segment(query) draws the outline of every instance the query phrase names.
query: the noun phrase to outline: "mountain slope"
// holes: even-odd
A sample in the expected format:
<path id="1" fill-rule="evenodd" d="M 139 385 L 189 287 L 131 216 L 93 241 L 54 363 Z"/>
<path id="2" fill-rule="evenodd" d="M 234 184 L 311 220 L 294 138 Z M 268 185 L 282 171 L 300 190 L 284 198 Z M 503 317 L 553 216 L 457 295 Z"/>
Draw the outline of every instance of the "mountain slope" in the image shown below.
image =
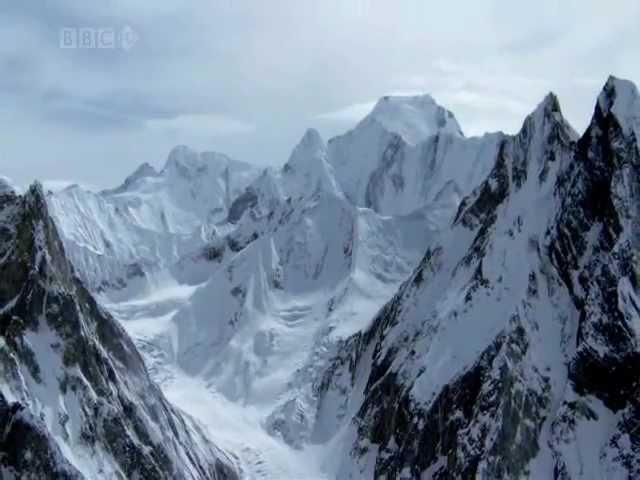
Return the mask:
<path id="1" fill-rule="evenodd" d="M 0 193 L 0 317 L 0 433 L 0 477 L 5 478 L 62 478 L 237 479 L 231 460 L 207 440 L 198 426 L 171 406 L 148 376 L 142 359 L 122 327 L 100 307 L 74 274 L 52 220 L 49 216 L 44 193 L 39 185 L 34 185 L 23 197 L 11 192 Z"/>
<path id="2" fill-rule="evenodd" d="M 561 116 L 557 100 L 550 95 L 526 121 L 518 135 L 504 139 L 489 177 L 461 204 L 452 227 L 429 248 L 418 268 L 377 316 L 371 328 L 346 341 L 318 389 L 322 392 L 317 424 L 337 425 L 331 433 L 353 447 L 343 458 L 339 478 L 632 478 L 639 475 L 638 406 L 638 307 L 634 254 L 639 233 L 636 222 L 638 146 L 634 131 L 625 127 L 637 115 L 635 111 L 619 118 L 615 103 L 637 93 L 628 83 L 611 78 L 600 97 L 590 127 L 579 140 Z"/>
<path id="3" fill-rule="evenodd" d="M 215 235 L 215 224 L 226 218 L 231 202 L 259 173 L 258 169 L 247 164 L 233 160 L 223 154 L 208 152 L 198 153 L 180 145 L 172 150 L 163 169 L 158 173 L 149 164 L 143 164 L 116 189 L 95 193 L 73 186 L 48 196 L 48 203 L 62 235 L 66 250 L 83 280 L 93 291 L 105 291 L 121 289 L 149 273 L 171 264 L 183 255 L 199 248 Z"/>
<path id="4" fill-rule="evenodd" d="M 634 478 L 639 475 L 638 334 L 638 170 L 639 96 L 634 85 L 611 77 L 600 96 L 589 128 L 580 138 L 562 116 L 557 98 L 550 93 L 525 120 L 519 134 L 465 138 L 455 118 L 429 97 L 388 97 L 351 131 L 326 143 L 315 130 L 307 131 L 282 168 L 265 170 L 223 202 L 225 207 L 194 241 L 151 259 L 165 282 L 141 294 L 131 280 L 124 283 L 120 295 L 103 296 L 107 306 L 136 340 L 153 375 L 172 398 L 205 420 L 214 439 L 235 449 L 247 475 L 268 478 L 328 478 L 558 478 Z M 144 165 L 121 187 L 101 197 L 137 197 L 136 212 L 154 208 L 157 196 L 140 194 L 161 175 Z M 140 257 L 144 245 L 154 244 L 141 235 L 130 260 Z M 185 162 L 186 178 L 194 178 L 198 163 Z M 177 225 L 183 217 L 178 208 L 168 224 Z M 217 411 L 232 412 L 239 418 L 218 418 Z M 67 223 L 69 238 L 78 227 Z M 189 233 L 200 220 L 190 219 Z M 100 231 L 88 221 L 86 231 Z"/>
<path id="5" fill-rule="evenodd" d="M 353 204 L 342 190 L 342 179 L 333 168 L 331 150 L 314 130 L 307 131 L 282 168 L 265 170 L 230 206 L 227 225 L 219 225 L 220 235 L 201 251 L 182 258 L 170 271 L 177 283 L 172 291 L 188 297 L 177 301 L 140 299 L 138 303 L 115 304 L 108 306 L 138 340 L 157 378 L 169 389 L 183 373 L 206 383 L 215 400 L 242 406 L 273 436 L 299 451 L 318 440 L 316 417 L 318 394 L 315 387 L 343 339 L 367 327 L 377 310 L 390 298 L 404 279 L 409 275 L 438 231 L 448 225 L 458 206 L 462 192 L 456 183 L 462 177 L 454 167 L 463 165 L 475 174 L 493 162 L 502 133 L 475 139 L 464 139 L 455 129 L 459 139 L 458 147 L 446 150 L 424 148 L 414 161 L 433 163 L 432 177 L 425 173 L 425 181 L 434 180 L 433 198 L 422 195 L 413 206 L 408 193 L 406 213 L 389 215 Z M 418 130 L 424 111 L 399 123 L 405 127 L 415 121 Z M 426 131 L 425 142 L 436 142 L 438 131 Z M 157 315 L 157 327 L 150 328 L 149 315 Z M 397 133 L 388 138 L 392 146 Z M 359 159 L 364 170 L 367 159 Z"/>

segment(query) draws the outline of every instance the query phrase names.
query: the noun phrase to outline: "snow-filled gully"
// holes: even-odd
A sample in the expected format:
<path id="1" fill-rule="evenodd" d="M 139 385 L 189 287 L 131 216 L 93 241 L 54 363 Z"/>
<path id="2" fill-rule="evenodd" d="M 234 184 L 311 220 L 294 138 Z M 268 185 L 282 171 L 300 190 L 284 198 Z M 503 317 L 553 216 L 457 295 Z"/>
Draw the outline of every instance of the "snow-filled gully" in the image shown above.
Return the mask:
<path id="1" fill-rule="evenodd" d="M 172 403 L 199 421 L 205 428 L 213 442 L 235 457 L 243 479 L 250 480 L 267 479 L 292 480 L 296 479 L 321 480 L 332 478 L 322 470 L 322 461 L 326 454 L 326 446 L 308 446 L 300 450 L 292 448 L 280 439 L 270 435 L 263 427 L 263 422 L 275 405 L 270 402 L 247 405 L 245 401 L 230 401 L 213 384 L 198 376 L 191 375 L 180 368 L 168 353 L 167 342 L 177 342 L 171 317 L 188 299 L 197 287 L 174 287 L 162 289 L 151 294 L 120 303 L 104 302 L 104 306 L 118 319 L 132 337 L 142 354 L 152 377 L 161 387 L 164 393 Z M 284 308 L 280 321 L 285 320 L 291 329 L 298 325 L 304 329 L 302 318 L 311 310 L 303 306 Z"/>

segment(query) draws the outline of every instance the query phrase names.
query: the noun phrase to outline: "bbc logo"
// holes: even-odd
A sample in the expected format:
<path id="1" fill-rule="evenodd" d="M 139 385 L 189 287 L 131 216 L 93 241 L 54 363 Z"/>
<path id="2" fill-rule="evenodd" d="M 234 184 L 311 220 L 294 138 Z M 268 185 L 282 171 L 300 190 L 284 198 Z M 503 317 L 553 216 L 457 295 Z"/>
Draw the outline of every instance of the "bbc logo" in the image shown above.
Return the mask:
<path id="1" fill-rule="evenodd" d="M 126 51 L 130 50 L 139 39 L 138 35 L 130 26 L 126 26 L 120 29 L 110 28 L 62 28 L 59 33 L 59 46 L 63 49 L 113 49 L 120 48 Z"/>

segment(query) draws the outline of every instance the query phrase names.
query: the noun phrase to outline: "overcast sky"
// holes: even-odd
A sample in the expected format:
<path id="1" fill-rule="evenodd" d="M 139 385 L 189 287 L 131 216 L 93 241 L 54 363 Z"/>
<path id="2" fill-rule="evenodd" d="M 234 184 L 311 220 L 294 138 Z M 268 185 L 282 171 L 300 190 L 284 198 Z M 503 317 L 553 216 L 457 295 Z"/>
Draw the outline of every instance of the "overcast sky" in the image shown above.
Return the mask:
<path id="1" fill-rule="evenodd" d="M 598 92 L 610 73 L 640 82 L 640 3 L 636 0 L 579 0 L 525 2 L 509 0 L 467 2 L 414 0 L 212 0 L 202 1 L 166 0 L 0 0 L 0 173 L 23 185 L 36 178 L 58 184 L 73 182 L 99 187 L 115 185 L 144 161 L 161 167 L 172 145 L 186 144 L 200 150 L 216 150 L 259 165 L 282 164 L 306 127 L 317 127 L 326 138 L 351 128 L 382 94 L 430 93 L 440 103 L 454 112 L 467 136 L 500 129 L 512 133 L 549 90 L 558 93 L 565 114 L 579 132 L 586 126 Z M 110 48 L 70 48 L 63 29 L 112 28 L 115 37 L 103 36 L 95 42 Z"/>

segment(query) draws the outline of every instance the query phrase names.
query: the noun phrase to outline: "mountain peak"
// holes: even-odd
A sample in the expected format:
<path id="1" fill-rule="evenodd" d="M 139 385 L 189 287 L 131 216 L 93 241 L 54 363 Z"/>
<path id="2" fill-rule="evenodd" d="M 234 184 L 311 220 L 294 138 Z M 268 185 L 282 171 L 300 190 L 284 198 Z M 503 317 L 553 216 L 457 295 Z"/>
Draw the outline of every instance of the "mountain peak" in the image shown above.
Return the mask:
<path id="1" fill-rule="evenodd" d="M 442 132 L 460 136 L 464 135 L 454 115 L 448 110 L 441 106 L 428 94 L 412 96 L 386 96 L 381 98 L 370 113 L 361 123 L 374 121 L 380 124 L 387 130 L 399 135 L 410 144 L 416 144 L 428 137 L 435 135 Z"/>
<path id="2" fill-rule="evenodd" d="M 548 122 L 556 123 L 557 122 L 562 124 L 569 128 L 573 132 L 572 128 L 564 118 L 558 98 L 555 93 L 549 92 L 525 120 L 525 124 L 532 121 L 536 128 L 541 128 Z"/>
<path id="3" fill-rule="evenodd" d="M 185 145 L 177 145 L 171 149 L 164 167 L 162 173 L 177 169 L 178 169 L 182 166 L 194 165 L 193 164 L 199 161 L 199 153 Z"/>
<path id="4" fill-rule="evenodd" d="M 142 178 L 140 177 L 154 176 L 158 174 L 154 167 L 147 162 L 143 162 L 128 178 L 133 179 Z"/>
<path id="5" fill-rule="evenodd" d="M 210 174 L 218 169 L 217 167 L 223 168 L 227 166 L 231 161 L 230 157 L 218 152 L 199 152 L 184 145 L 178 145 L 171 150 L 165 165 L 160 174 L 175 178 L 181 178 L 189 180 L 195 179 L 204 175 Z M 242 162 L 235 162 L 239 164 Z"/>
<path id="6" fill-rule="evenodd" d="M 30 203 L 36 205 L 44 205 L 46 209 L 46 196 L 44 192 L 44 188 L 42 184 L 38 181 L 34 181 L 29 187 L 25 195 L 26 200 Z"/>
<path id="7" fill-rule="evenodd" d="M 535 112 L 541 112 L 546 114 L 555 113 L 561 113 L 561 109 L 559 100 L 557 96 L 554 92 L 549 92 L 538 105 Z"/>
<path id="8" fill-rule="evenodd" d="M 566 138 L 577 140 L 578 134 L 563 116 L 559 100 L 555 93 L 549 92 L 530 114 L 526 117 L 519 135 L 527 137 L 537 136 L 540 139 L 546 135 L 548 128 L 557 126 L 566 134 Z"/>
<path id="9" fill-rule="evenodd" d="M 317 130 L 311 128 L 306 130 L 306 131 L 302 138 L 293 150 L 285 166 L 285 169 L 297 169 L 307 162 L 310 161 L 314 162 L 321 158 L 324 158 L 326 151 L 326 145 L 324 141 Z"/>
<path id="10" fill-rule="evenodd" d="M 611 113 L 615 116 L 623 130 L 626 134 L 635 133 L 636 137 L 640 136 L 640 94 L 635 84 L 628 80 L 618 78 L 614 76 L 610 76 L 604 86 L 598 98 L 598 106 L 604 115 Z"/>
<path id="11" fill-rule="evenodd" d="M 325 144 L 321 136 L 317 130 L 313 128 L 308 128 L 300 141 L 298 145 L 313 148 L 324 148 Z"/>
<path id="12" fill-rule="evenodd" d="M 234 160 L 225 154 L 213 151 L 205 151 L 199 152 L 185 145 L 177 145 L 170 152 L 164 167 L 160 173 L 163 174 L 169 172 L 176 171 L 185 175 L 189 173 L 201 173 L 207 170 L 209 165 L 217 163 L 224 165 L 233 163 L 245 169 L 251 165 L 240 161 Z"/>
<path id="13" fill-rule="evenodd" d="M 137 181 L 142 178 L 155 177 L 159 175 L 156 169 L 147 162 L 144 162 L 131 174 L 124 180 L 123 184 L 116 188 L 111 190 L 105 190 L 101 193 L 108 194 L 115 194 L 123 192 L 130 188 Z"/>

